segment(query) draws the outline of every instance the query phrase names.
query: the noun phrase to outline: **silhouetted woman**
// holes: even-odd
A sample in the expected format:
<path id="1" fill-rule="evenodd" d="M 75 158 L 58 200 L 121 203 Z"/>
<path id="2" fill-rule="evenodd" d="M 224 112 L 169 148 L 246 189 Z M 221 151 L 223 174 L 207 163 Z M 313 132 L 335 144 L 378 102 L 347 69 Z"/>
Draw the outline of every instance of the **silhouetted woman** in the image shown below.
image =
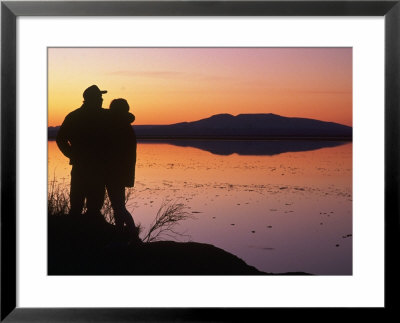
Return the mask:
<path id="1" fill-rule="evenodd" d="M 129 105 L 125 99 L 116 99 L 111 102 L 109 112 L 110 127 L 108 133 L 108 138 L 106 176 L 106 187 L 111 203 L 114 212 L 115 224 L 121 231 L 125 229 L 130 233 L 133 242 L 139 242 L 137 229 L 131 215 L 125 205 L 125 187 L 133 187 L 135 178 L 136 150 L 137 145 L 136 136 L 131 124 L 135 119 L 134 115 L 129 112 Z"/>

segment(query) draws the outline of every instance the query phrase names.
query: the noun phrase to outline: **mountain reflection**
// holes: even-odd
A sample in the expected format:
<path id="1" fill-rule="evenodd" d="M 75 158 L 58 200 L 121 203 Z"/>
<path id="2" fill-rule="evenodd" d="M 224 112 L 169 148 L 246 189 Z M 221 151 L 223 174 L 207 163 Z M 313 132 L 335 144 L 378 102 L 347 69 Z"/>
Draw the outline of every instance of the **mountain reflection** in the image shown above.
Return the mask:
<path id="1" fill-rule="evenodd" d="M 150 141 L 144 140 L 143 143 L 166 143 L 181 147 L 191 147 L 207 151 L 213 154 L 227 156 L 233 154 L 252 156 L 271 156 L 289 152 L 301 152 L 340 146 L 349 143 L 346 141 L 328 141 L 294 140 L 243 141 L 217 140 L 154 140 Z"/>

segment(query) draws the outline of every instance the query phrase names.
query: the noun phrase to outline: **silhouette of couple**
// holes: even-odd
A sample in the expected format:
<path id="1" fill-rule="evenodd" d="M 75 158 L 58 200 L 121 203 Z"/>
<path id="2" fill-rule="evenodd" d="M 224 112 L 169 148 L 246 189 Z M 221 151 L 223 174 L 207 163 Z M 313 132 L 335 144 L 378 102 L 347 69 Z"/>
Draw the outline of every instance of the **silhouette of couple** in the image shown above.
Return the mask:
<path id="1" fill-rule="evenodd" d="M 111 102 L 109 109 L 102 108 L 102 95 L 108 91 L 101 91 L 96 85 L 92 85 L 83 92 L 84 100 L 82 106 L 67 115 L 58 132 L 56 140 L 58 147 L 65 156 L 69 158 L 72 166 L 71 175 L 70 200 L 70 215 L 76 216 L 81 215 L 86 201 L 86 215 L 96 219 L 103 219 L 100 211 L 104 203 L 105 190 L 107 190 L 111 203 L 117 228 L 123 231 L 128 231 L 135 242 L 139 242 L 138 231 L 131 215 L 125 207 L 125 187 L 134 187 L 137 142 L 135 133 L 131 125 L 135 118 L 133 114 L 129 112 L 129 105 L 125 99 L 116 99 Z"/>

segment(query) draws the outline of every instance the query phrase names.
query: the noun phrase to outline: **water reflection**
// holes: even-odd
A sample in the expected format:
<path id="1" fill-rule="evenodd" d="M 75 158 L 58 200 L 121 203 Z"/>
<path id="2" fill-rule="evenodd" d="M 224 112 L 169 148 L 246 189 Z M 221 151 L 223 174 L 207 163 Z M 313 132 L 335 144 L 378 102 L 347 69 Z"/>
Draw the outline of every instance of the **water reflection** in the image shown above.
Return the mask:
<path id="1" fill-rule="evenodd" d="M 349 143 L 346 141 L 326 141 L 296 140 L 265 140 L 255 141 L 217 140 L 175 140 L 151 141 L 147 140 L 141 142 L 150 143 L 167 143 L 171 145 L 182 147 L 190 147 L 200 149 L 216 155 L 228 156 L 234 154 L 246 156 L 271 156 L 289 152 L 302 152 L 334 147 L 340 146 Z"/>
<path id="2" fill-rule="evenodd" d="M 193 241 L 211 244 L 230 252 L 260 270 L 277 273 L 299 271 L 322 275 L 352 275 L 352 142 L 302 142 L 298 141 L 284 142 L 236 142 L 184 141 L 164 142 L 144 141 L 138 143 L 137 179 L 127 206 L 134 217 L 145 228 L 149 227 L 163 201 L 168 200 L 183 202 L 196 218 L 180 224 L 179 231 L 190 236 Z M 49 141 L 48 162 L 49 182 L 54 178 L 60 182 L 69 185 L 71 167 L 53 142 Z M 281 153 L 284 148 L 295 150 Z M 266 149 L 272 145 L 277 149 Z"/>

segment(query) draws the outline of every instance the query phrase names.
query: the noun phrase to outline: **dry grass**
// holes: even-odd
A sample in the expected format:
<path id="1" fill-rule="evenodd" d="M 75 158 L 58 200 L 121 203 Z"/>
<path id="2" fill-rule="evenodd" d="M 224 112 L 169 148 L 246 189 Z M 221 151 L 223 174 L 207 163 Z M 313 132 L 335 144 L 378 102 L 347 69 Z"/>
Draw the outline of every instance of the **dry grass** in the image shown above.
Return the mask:
<path id="1" fill-rule="evenodd" d="M 49 182 L 48 189 L 48 215 L 60 215 L 69 214 L 70 209 L 69 198 L 69 188 L 68 186 L 58 182 L 54 177 L 53 180 Z"/>
<path id="2" fill-rule="evenodd" d="M 187 211 L 187 207 L 181 202 L 167 200 L 163 201 L 152 223 L 146 233 L 142 234 L 145 230 L 139 223 L 137 227 L 140 235 L 143 236 L 143 242 L 152 242 L 168 238 L 173 239 L 189 236 L 177 231 L 177 227 L 179 223 L 185 220 L 195 218 Z M 48 193 L 48 216 L 66 215 L 69 214 L 70 209 L 69 198 L 69 186 L 63 182 L 59 183 L 55 178 L 49 182 Z M 104 204 L 101 212 L 108 223 L 115 224 L 115 221 L 113 211 L 110 200 L 106 192 Z M 126 191 L 126 204 L 129 202 L 134 194 L 134 188 L 128 188 Z"/>
<path id="3" fill-rule="evenodd" d="M 177 225 L 182 221 L 190 218 L 194 218 L 191 214 L 186 211 L 187 209 L 185 205 L 181 203 L 168 201 L 164 201 L 161 206 L 156 215 L 156 216 L 147 233 L 142 240 L 145 242 L 150 242 L 159 240 L 165 238 L 165 237 L 174 238 L 185 236 L 188 236 L 176 231 Z"/>

